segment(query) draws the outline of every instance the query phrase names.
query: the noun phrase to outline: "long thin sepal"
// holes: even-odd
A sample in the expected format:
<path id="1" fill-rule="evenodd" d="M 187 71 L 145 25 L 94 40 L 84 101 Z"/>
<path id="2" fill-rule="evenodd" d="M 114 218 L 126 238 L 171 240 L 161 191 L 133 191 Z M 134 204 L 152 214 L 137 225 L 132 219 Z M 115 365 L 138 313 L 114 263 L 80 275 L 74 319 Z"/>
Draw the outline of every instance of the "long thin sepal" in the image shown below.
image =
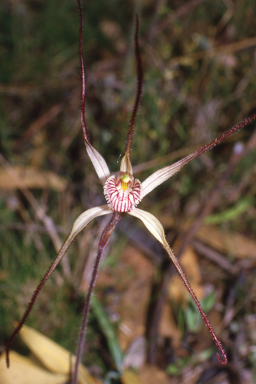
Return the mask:
<path id="1" fill-rule="evenodd" d="M 167 166 L 155 172 L 150 176 L 141 184 L 142 190 L 142 198 L 158 186 L 167 180 L 174 175 L 183 168 L 183 166 L 203 153 L 209 150 L 220 143 L 220 142 L 228 137 L 251 122 L 256 118 L 256 113 L 247 118 L 240 123 L 236 125 L 216 139 L 212 142 L 196 150 L 189 155 L 169 166 Z"/>
<path id="2" fill-rule="evenodd" d="M 108 214 L 113 211 L 109 210 L 107 205 L 99 207 L 93 208 L 86 211 L 79 216 L 74 223 L 71 231 L 68 237 L 64 243 L 54 261 L 36 289 L 26 310 L 21 320 L 9 339 L 6 346 L 6 359 L 7 367 L 11 366 L 10 365 L 9 356 L 10 349 L 13 342 L 26 320 L 31 311 L 36 300 L 43 286 L 47 280 L 51 275 L 63 257 L 66 253 L 70 245 L 83 228 L 85 228 L 91 220 L 92 220 L 96 217 Z"/>
<path id="3" fill-rule="evenodd" d="M 81 94 L 81 123 L 84 136 L 86 142 L 90 144 L 85 116 L 85 111 L 86 89 L 85 68 L 84 64 L 83 51 L 83 14 L 80 0 L 77 0 L 77 2 L 79 13 L 80 20 L 79 35 L 79 50 L 81 69 L 81 81 L 82 85 Z"/>
<path id="4" fill-rule="evenodd" d="M 129 159 L 130 159 L 130 155 L 132 140 L 133 135 L 134 131 L 135 122 L 138 111 L 141 98 L 142 94 L 143 84 L 143 73 L 141 57 L 140 53 L 139 40 L 139 19 L 137 14 L 136 16 L 136 25 L 134 41 L 135 47 L 136 64 L 137 70 L 137 90 L 131 118 L 129 125 L 129 129 L 127 137 L 125 153 L 127 154 Z"/>
<path id="5" fill-rule="evenodd" d="M 103 186 L 110 175 L 110 171 L 105 160 L 99 152 L 89 143 L 85 142 L 87 153 L 88 155 Z"/>
<path id="6" fill-rule="evenodd" d="M 89 138 L 86 120 L 85 115 L 86 89 L 85 67 L 84 63 L 83 52 L 83 16 L 81 4 L 80 0 L 77 0 L 78 7 L 80 20 L 79 37 L 79 51 L 81 67 L 81 84 L 82 82 L 81 89 L 81 123 L 87 152 L 89 157 L 103 186 L 105 183 L 106 179 L 110 176 L 110 172 L 108 167 L 103 157 L 99 153 L 91 144 Z"/>
<path id="7" fill-rule="evenodd" d="M 84 348 L 85 338 L 85 334 L 88 316 L 91 298 L 92 293 L 95 283 L 98 272 L 100 262 L 102 254 L 112 234 L 114 229 L 119 221 L 127 214 L 125 213 L 113 212 L 112 218 L 105 228 L 101 236 L 99 244 L 98 252 L 96 257 L 92 275 L 87 294 L 86 299 L 83 310 L 83 315 L 81 329 L 79 337 L 74 373 L 72 379 L 72 384 L 77 384 L 78 372 L 81 361 L 82 355 Z"/>
<path id="8" fill-rule="evenodd" d="M 165 235 L 163 227 L 159 220 L 154 216 L 150 213 L 136 208 L 134 208 L 129 214 L 138 218 L 143 222 L 146 227 L 152 234 L 163 246 L 173 262 L 186 287 L 193 299 L 205 322 L 221 354 L 217 353 L 217 356 L 220 363 L 225 364 L 227 363 L 227 358 L 224 350 L 221 343 L 217 337 L 207 317 L 202 308 L 200 303 L 195 294 L 185 274 L 182 269 L 178 260 L 174 254 L 167 241 Z"/>

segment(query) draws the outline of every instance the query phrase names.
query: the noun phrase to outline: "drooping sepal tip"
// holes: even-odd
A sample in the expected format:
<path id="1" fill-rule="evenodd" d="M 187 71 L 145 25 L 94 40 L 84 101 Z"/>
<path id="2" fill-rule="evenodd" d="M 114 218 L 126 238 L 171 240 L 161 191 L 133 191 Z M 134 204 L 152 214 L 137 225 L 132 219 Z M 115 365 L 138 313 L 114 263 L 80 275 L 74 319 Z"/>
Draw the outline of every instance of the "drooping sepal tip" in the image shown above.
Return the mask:
<path id="1" fill-rule="evenodd" d="M 169 245 L 166 239 L 164 229 L 160 222 L 155 216 L 150 213 L 140 209 L 134 208 L 129 214 L 141 220 L 146 227 L 157 240 L 161 243 L 173 262 L 184 284 L 196 305 L 198 309 L 201 314 L 203 319 L 211 334 L 220 353 L 221 354 L 217 353 L 217 357 L 220 363 L 225 364 L 227 363 L 227 357 L 221 343 L 217 337 L 202 307 L 191 286 L 180 264 L 173 251 Z"/>

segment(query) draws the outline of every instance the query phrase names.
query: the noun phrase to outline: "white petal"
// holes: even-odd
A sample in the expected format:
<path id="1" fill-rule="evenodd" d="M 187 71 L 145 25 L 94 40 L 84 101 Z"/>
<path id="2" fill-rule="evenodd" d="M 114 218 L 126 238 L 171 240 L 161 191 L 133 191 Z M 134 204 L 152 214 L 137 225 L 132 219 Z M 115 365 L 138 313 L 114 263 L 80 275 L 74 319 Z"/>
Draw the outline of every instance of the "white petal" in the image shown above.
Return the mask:
<path id="1" fill-rule="evenodd" d="M 163 246 L 167 252 L 174 263 L 183 280 L 187 280 L 181 268 L 177 259 L 169 245 L 166 239 L 164 229 L 162 225 L 158 219 L 153 215 L 150 213 L 140 209 L 136 208 L 134 208 L 129 214 L 140 219 L 151 233 Z"/>
<path id="2" fill-rule="evenodd" d="M 217 353 L 218 360 L 225 365 L 227 362 L 227 358 L 224 350 L 203 310 L 201 305 L 194 292 L 185 274 L 182 269 L 180 264 L 174 253 L 170 247 L 165 237 L 164 229 L 162 225 L 157 218 L 148 212 L 135 208 L 129 213 L 129 214 L 138 218 L 142 221 L 147 228 L 153 235 L 163 246 L 173 262 L 182 280 L 193 299 L 205 322 L 221 354 Z"/>
<path id="3" fill-rule="evenodd" d="M 151 233 L 163 246 L 173 262 L 185 285 L 188 289 L 192 295 L 194 295 L 189 283 L 179 263 L 179 262 L 174 253 L 170 247 L 166 239 L 164 229 L 162 225 L 158 219 L 153 215 L 150 213 L 137 208 L 134 208 L 129 214 L 138 218 L 143 222 L 146 227 Z"/>
<path id="4" fill-rule="evenodd" d="M 105 215 L 113 212 L 109 209 L 107 205 L 103 206 L 95 207 L 88 210 L 82 213 L 75 221 L 72 228 L 71 232 L 69 236 L 70 241 L 71 243 L 74 239 L 81 231 L 83 229 L 88 225 L 90 221 L 99 216 Z"/>
<path id="5" fill-rule="evenodd" d="M 58 264 L 67 251 L 70 245 L 78 234 L 82 231 L 81 230 L 85 228 L 89 223 L 91 221 L 96 217 L 108 214 L 113 212 L 108 208 L 107 204 L 103 206 L 95 207 L 88 210 L 82 213 L 75 221 L 72 227 L 71 231 L 69 235 L 65 241 L 62 246 L 51 267 L 51 274 Z"/>
<path id="6" fill-rule="evenodd" d="M 165 239 L 164 229 L 163 229 L 162 225 L 156 217 L 150 213 L 143 210 L 137 208 L 133 208 L 133 209 L 129 214 L 140 219 L 144 224 L 146 227 L 161 244 L 164 245 L 163 241 L 163 237 Z"/>
<path id="7" fill-rule="evenodd" d="M 181 170 L 184 165 L 194 158 L 193 156 L 190 160 L 190 157 L 192 154 L 183 159 L 169 166 L 167 166 L 155 172 L 151 175 L 145 180 L 141 183 L 142 191 L 142 198 L 158 186 L 167 180 Z"/>
<path id="8" fill-rule="evenodd" d="M 252 117 L 245 120 L 241 123 L 235 126 L 225 133 L 220 136 L 210 143 L 202 147 L 197 149 L 193 152 L 187 156 L 175 163 L 169 166 L 167 166 L 157 171 L 150 176 L 141 184 L 142 188 L 142 198 L 145 196 L 155 188 L 171 177 L 175 174 L 182 169 L 182 167 L 203 153 L 214 147 L 216 145 L 220 143 L 221 141 L 229 136 L 240 128 L 252 121 L 256 117 L 253 115 Z"/>
<path id="9" fill-rule="evenodd" d="M 85 143 L 87 152 L 98 176 L 102 184 L 103 186 L 110 175 L 110 172 L 105 160 L 97 150 L 90 144 L 86 142 Z"/>

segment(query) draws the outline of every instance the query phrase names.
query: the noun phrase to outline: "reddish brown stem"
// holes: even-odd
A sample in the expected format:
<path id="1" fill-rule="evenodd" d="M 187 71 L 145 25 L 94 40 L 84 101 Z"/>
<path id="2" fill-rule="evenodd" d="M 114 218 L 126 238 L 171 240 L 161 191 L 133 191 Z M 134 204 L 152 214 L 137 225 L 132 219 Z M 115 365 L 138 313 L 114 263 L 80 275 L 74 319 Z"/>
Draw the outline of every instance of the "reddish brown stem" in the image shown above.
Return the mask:
<path id="1" fill-rule="evenodd" d="M 105 228 L 102 234 L 100 239 L 98 251 L 95 262 L 85 302 L 83 310 L 83 316 L 82 320 L 81 329 L 79 336 L 74 373 L 72 380 L 72 384 L 77 384 L 78 375 L 80 362 L 81 362 L 82 355 L 84 348 L 85 338 L 85 334 L 90 304 L 91 297 L 97 276 L 100 262 L 102 254 L 112 234 L 114 229 L 119 221 L 127 214 L 125 213 L 113 212 L 112 218 Z"/>
<path id="2" fill-rule="evenodd" d="M 183 282 L 193 299 L 196 305 L 202 316 L 204 321 L 210 332 L 222 356 L 220 356 L 217 352 L 217 357 L 220 363 L 225 364 L 227 364 L 227 357 L 221 343 L 217 337 L 204 311 L 203 310 L 201 305 L 190 284 L 177 258 L 172 250 L 171 249 L 172 256 L 171 254 L 171 258 Z"/>
<path id="3" fill-rule="evenodd" d="M 136 16 L 136 27 L 134 40 L 135 48 L 136 63 L 137 71 L 137 89 L 136 96 L 133 108 L 133 111 L 129 125 L 129 129 L 127 137 L 126 147 L 125 152 L 128 153 L 130 160 L 130 154 L 132 141 L 134 130 L 135 122 L 138 111 L 141 98 L 142 94 L 143 82 L 143 73 L 142 64 L 139 45 L 138 37 L 139 33 L 139 19 L 137 14 Z"/>
<path id="4" fill-rule="evenodd" d="M 85 116 L 85 106 L 86 94 L 85 96 L 86 89 L 85 68 L 84 64 L 83 51 L 83 16 L 81 4 L 80 0 L 77 0 L 77 2 L 79 13 L 80 20 L 79 39 L 79 51 L 81 67 L 81 84 L 82 82 L 81 89 L 81 122 L 83 133 L 85 140 L 88 144 L 90 143 Z"/>

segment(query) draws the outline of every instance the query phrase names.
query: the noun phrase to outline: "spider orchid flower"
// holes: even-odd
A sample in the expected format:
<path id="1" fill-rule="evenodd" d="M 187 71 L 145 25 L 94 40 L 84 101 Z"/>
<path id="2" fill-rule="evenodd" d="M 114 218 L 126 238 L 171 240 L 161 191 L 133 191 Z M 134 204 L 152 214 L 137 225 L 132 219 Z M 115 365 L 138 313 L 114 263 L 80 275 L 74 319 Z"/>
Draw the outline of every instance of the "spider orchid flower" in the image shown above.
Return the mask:
<path id="1" fill-rule="evenodd" d="M 25 322 L 44 284 L 56 267 L 77 235 L 96 217 L 112 214 L 111 219 L 102 233 L 89 287 L 83 311 L 83 317 L 77 352 L 77 356 L 72 383 L 77 384 L 78 369 L 84 346 L 86 326 L 90 303 L 90 299 L 97 275 L 101 255 L 117 223 L 127 214 L 140 219 L 152 235 L 161 243 L 173 262 L 182 280 L 193 299 L 205 322 L 219 350 L 217 354 L 218 360 L 223 364 L 227 364 L 227 358 L 224 350 L 214 331 L 178 261 L 166 239 L 164 229 L 159 220 L 150 213 L 136 207 L 145 196 L 161 184 L 173 176 L 192 160 L 207 151 L 238 130 L 251 122 L 256 117 L 256 113 L 232 128 L 214 141 L 196 150 L 189 155 L 171 165 L 166 166 L 155 172 L 141 183 L 138 179 L 134 178 L 130 157 L 131 147 L 135 123 L 142 94 L 143 74 L 138 38 L 139 28 L 139 21 L 136 15 L 136 27 L 134 40 L 137 71 L 137 91 L 132 115 L 129 126 L 125 150 L 125 154 L 120 163 L 120 174 L 116 177 L 111 174 L 106 162 L 99 152 L 90 143 L 85 116 L 85 74 L 82 43 L 83 21 L 80 0 L 77 0 L 80 18 L 80 25 L 79 44 L 81 65 L 82 83 L 81 108 L 81 121 L 87 153 L 102 184 L 107 204 L 102 206 L 92 208 L 82 213 L 75 221 L 70 233 L 49 269 L 36 289 L 28 306 L 19 324 L 11 336 L 7 344 L 6 351 L 7 366 L 9 366 L 9 351 L 14 339 Z"/>

